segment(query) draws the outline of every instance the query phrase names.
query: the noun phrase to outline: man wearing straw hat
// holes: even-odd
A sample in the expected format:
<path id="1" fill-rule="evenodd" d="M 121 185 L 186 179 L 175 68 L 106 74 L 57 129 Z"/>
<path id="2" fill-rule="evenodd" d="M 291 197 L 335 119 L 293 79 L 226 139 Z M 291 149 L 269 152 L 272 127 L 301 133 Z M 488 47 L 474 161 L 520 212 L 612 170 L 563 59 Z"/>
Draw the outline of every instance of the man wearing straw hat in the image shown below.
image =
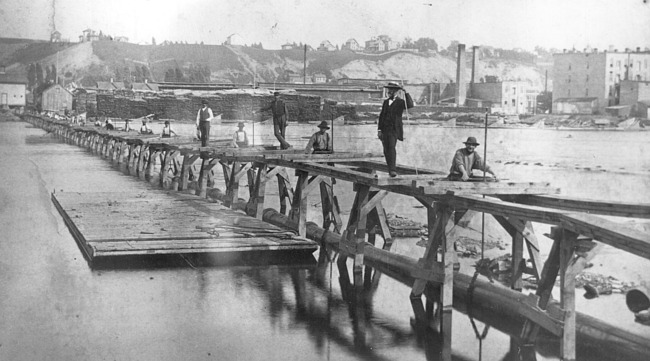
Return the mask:
<path id="1" fill-rule="evenodd" d="M 496 182 L 498 179 L 496 175 L 491 169 L 482 159 L 479 154 L 475 150 L 476 146 L 480 145 L 476 140 L 476 138 L 470 136 L 465 143 L 465 148 L 458 149 L 453 158 L 448 179 L 454 181 L 467 181 L 470 179 L 471 171 L 474 169 L 479 169 L 491 174 Z"/>
<path id="2" fill-rule="evenodd" d="M 379 116 L 378 127 L 378 138 L 382 141 L 384 154 L 388 167 L 390 177 L 396 177 L 396 145 L 398 140 L 403 142 L 403 125 L 402 116 L 405 109 L 409 109 L 414 106 L 412 99 L 408 93 L 398 84 L 394 82 L 390 82 L 383 87 L 386 88 L 388 97 L 383 103 L 381 112 Z M 398 90 L 404 91 L 404 100 L 396 96 Z"/>
<path id="3" fill-rule="evenodd" d="M 317 126 L 320 130 L 312 135 L 305 149 L 305 153 L 321 154 L 332 153 L 333 149 L 332 139 L 330 135 L 326 131 L 331 128 L 328 126 L 327 121 L 323 121 Z"/>

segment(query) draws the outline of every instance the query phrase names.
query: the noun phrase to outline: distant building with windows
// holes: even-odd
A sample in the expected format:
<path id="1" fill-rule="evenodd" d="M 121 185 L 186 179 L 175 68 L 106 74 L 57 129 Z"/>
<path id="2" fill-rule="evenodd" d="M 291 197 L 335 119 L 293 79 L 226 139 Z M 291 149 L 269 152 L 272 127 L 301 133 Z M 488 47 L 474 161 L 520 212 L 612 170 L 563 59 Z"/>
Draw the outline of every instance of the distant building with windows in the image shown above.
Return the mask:
<path id="1" fill-rule="evenodd" d="M 330 41 L 328 40 L 323 40 L 317 49 L 319 51 L 335 51 L 336 49 L 336 47 L 332 45 Z"/>
<path id="2" fill-rule="evenodd" d="M 61 34 L 59 31 L 56 30 L 51 33 L 50 42 L 60 42 L 62 41 Z"/>
<path id="3" fill-rule="evenodd" d="M 59 84 L 55 84 L 45 89 L 42 93 L 41 99 L 42 103 L 41 106 L 42 110 L 46 111 L 59 112 L 63 112 L 67 110 L 72 110 L 73 102 L 73 94 L 69 91 Z"/>
<path id="4" fill-rule="evenodd" d="M 511 115 L 532 113 L 530 97 L 538 95 L 535 93 L 531 94 L 528 88 L 528 83 L 524 81 L 499 81 L 493 82 L 476 83 L 470 84 L 471 94 L 471 98 L 487 101 L 491 104 L 492 112 L 497 112 Z"/>
<path id="5" fill-rule="evenodd" d="M 346 49 L 353 51 L 358 51 L 363 50 L 363 47 L 358 43 L 356 39 L 352 38 L 350 39 L 348 39 L 343 47 Z"/>
<path id="6" fill-rule="evenodd" d="M 650 81 L 650 51 L 636 48 L 636 52 L 627 48 L 623 53 L 615 49 L 599 52 L 598 49 L 586 49 L 582 52 L 572 50 L 561 53 L 553 54 L 553 113 L 604 113 L 605 107 L 619 105 L 621 82 L 626 80 L 635 81 Z M 576 107 L 567 106 L 571 102 L 576 103 Z"/>
<path id="7" fill-rule="evenodd" d="M 399 49 L 402 45 L 398 42 L 394 41 L 387 35 L 380 35 L 377 37 L 373 37 L 369 40 L 365 42 L 365 52 L 380 52 L 394 50 Z"/>
<path id="8" fill-rule="evenodd" d="M 370 52 L 382 52 L 386 50 L 386 45 L 382 41 L 375 37 L 372 37 L 371 39 L 365 42 L 365 51 Z"/>
<path id="9" fill-rule="evenodd" d="M 326 75 L 321 73 L 316 73 L 318 74 L 314 74 L 312 78 L 313 78 L 313 83 L 326 83 L 327 81 L 327 77 Z"/>

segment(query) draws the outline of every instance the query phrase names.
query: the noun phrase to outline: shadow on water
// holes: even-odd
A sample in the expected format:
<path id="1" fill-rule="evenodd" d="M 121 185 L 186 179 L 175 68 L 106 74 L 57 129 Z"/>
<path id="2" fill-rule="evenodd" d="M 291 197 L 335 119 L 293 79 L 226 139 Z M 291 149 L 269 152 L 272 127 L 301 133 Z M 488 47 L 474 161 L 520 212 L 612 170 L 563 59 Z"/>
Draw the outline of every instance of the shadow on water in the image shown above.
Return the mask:
<path id="1" fill-rule="evenodd" d="M 52 133 L 45 133 L 47 134 L 31 135 L 25 135 L 25 144 L 32 145 L 48 144 L 63 143 L 64 141 L 58 138 Z"/>
<path id="2" fill-rule="evenodd" d="M 182 268 L 227 267 L 261 267 L 280 266 L 304 268 L 316 267 L 316 261 L 311 254 L 292 254 L 281 252 L 248 252 L 247 254 L 225 253 L 199 254 L 176 254 L 142 255 L 97 258 L 88 263 L 93 270 L 114 270 L 147 269 Z"/>

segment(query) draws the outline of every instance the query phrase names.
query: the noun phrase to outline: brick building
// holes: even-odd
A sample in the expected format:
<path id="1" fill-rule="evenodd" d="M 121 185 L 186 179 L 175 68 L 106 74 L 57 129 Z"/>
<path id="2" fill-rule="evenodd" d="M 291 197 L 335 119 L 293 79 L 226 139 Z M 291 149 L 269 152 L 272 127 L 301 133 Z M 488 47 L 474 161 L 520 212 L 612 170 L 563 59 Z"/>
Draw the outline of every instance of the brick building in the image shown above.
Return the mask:
<path id="1" fill-rule="evenodd" d="M 472 98 L 488 101 L 492 104 L 492 111 L 507 114 L 521 114 L 532 113 L 532 109 L 530 109 L 530 99 L 531 93 L 528 88 L 528 83 L 524 81 L 502 81 L 498 82 L 474 83 L 470 85 L 471 93 Z"/>
<path id="2" fill-rule="evenodd" d="M 620 83 L 625 80 L 646 81 L 650 80 L 650 51 L 642 51 L 638 47 L 635 52 L 627 48 L 625 52 L 611 51 L 600 52 L 596 49 L 580 52 L 573 51 L 553 54 L 554 63 L 553 70 L 553 113 L 561 112 L 557 106 L 556 99 L 563 99 L 564 103 L 568 99 L 573 99 L 580 103 L 586 103 L 581 98 L 597 98 L 590 113 L 603 113 L 607 106 L 618 105 Z M 580 107 L 575 107 L 585 111 L 590 111 Z"/>

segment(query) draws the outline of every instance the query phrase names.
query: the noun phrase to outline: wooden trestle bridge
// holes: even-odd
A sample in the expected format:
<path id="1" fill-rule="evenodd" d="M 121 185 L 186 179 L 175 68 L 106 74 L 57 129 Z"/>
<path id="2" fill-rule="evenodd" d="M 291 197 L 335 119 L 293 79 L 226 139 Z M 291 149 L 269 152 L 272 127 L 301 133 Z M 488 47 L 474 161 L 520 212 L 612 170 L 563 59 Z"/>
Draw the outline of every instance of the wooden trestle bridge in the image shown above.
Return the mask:
<path id="1" fill-rule="evenodd" d="M 311 249 L 302 242 L 307 238 L 317 241 L 325 250 L 320 256 L 337 254 L 340 274 L 349 277 L 346 259 L 352 259 L 353 285 L 359 290 L 370 283 L 376 287 L 381 273 L 398 279 L 411 287 L 410 299 L 418 326 L 437 328 L 444 339 L 443 360 L 451 360 L 451 314 L 454 291 L 466 295 L 470 277 L 454 271 L 456 253 L 453 246 L 458 223 L 466 221 L 480 212 L 491 214 L 512 237 L 512 273 L 510 290 L 478 279 L 473 287 L 474 300 L 495 310 L 518 315 L 526 320 L 519 336 L 520 344 L 532 344 L 541 328 L 561 338 L 561 355 L 566 360 L 576 359 L 576 320 L 582 317 L 575 309 L 575 279 L 604 244 L 650 259 L 650 235 L 607 217 L 650 218 L 650 205 L 575 199 L 559 195 L 559 190 L 548 183 L 476 182 L 453 182 L 445 180 L 442 172 L 405 166 L 398 167 L 399 177 L 390 178 L 384 162 L 370 160 L 374 155 L 357 153 L 309 154 L 294 150 L 279 150 L 275 147 L 229 148 L 228 142 L 212 142 L 210 147 L 203 148 L 186 138 L 161 138 L 92 127 L 76 126 L 44 117 L 25 115 L 27 121 L 61 137 L 68 143 L 87 148 L 113 163 L 124 164 L 137 175 L 149 180 L 157 171 L 160 185 L 183 194 L 169 198 L 187 197 L 191 177 L 198 180 L 194 191 L 197 196 L 219 198 L 225 207 L 242 210 L 252 219 L 279 227 L 264 231 L 264 235 L 295 231 L 296 249 Z M 414 198 L 426 208 L 428 223 L 428 243 L 421 259 L 413 259 L 390 251 L 393 240 L 382 201 L 390 193 Z M 650 354 L 650 342 L 633 336 L 600 329 L 588 331 L 582 325 L 577 331 L 604 334 L 624 352 L 632 350 L 638 354 Z M 189 252 L 184 248 L 166 248 L 163 244 L 128 242 L 128 252 L 121 253 L 118 247 L 97 256 Z M 338 181 L 353 182 L 355 197 L 347 224 L 343 223 L 333 184 Z M 533 222 L 553 225 L 551 252 L 544 262 L 541 257 L 539 243 L 532 226 Z M 320 192 L 323 222 L 320 226 L 307 221 L 308 194 Z M 280 212 L 265 208 L 265 186 L 273 177 L 277 179 L 280 201 Z M 528 295 L 521 294 L 523 273 L 534 275 L 538 281 L 537 293 Z M 220 164 L 226 187 L 225 192 L 213 190 L 216 168 Z M 248 180 L 248 200 L 241 199 L 240 181 L 245 175 Z M 552 301 L 551 292 L 559 276 L 560 302 Z M 197 243 L 190 252 L 213 252 L 214 248 L 202 248 Z M 375 240 L 378 234 L 384 240 L 380 247 Z M 295 172 L 293 185 L 288 170 Z M 525 247 L 529 261 L 523 256 Z M 192 169 L 198 163 L 198 172 Z"/>

